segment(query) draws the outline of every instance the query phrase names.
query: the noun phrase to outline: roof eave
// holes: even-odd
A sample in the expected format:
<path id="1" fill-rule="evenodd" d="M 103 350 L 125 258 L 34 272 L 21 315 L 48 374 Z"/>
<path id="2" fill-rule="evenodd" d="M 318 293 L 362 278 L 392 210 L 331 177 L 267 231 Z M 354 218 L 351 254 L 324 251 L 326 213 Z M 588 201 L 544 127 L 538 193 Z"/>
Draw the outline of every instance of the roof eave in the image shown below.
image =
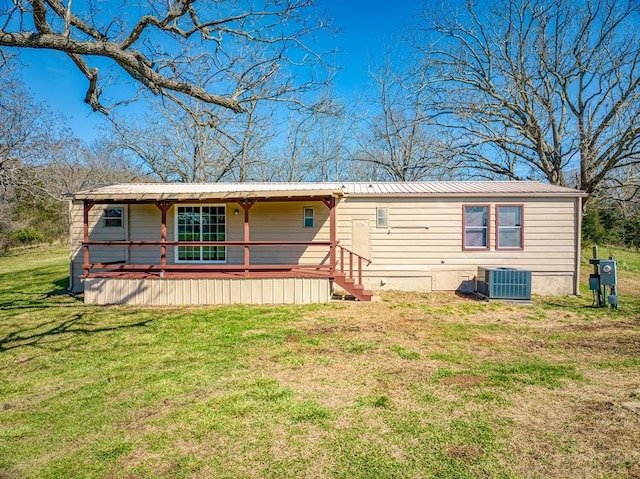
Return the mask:
<path id="1" fill-rule="evenodd" d="M 343 190 L 326 189 L 328 190 L 313 190 L 267 191 L 207 192 L 203 192 L 191 193 L 187 192 L 179 193 L 104 193 L 87 191 L 78 193 L 73 196 L 73 200 L 87 200 L 95 202 L 101 201 L 114 202 L 123 201 L 143 202 L 166 201 L 220 201 L 227 202 L 232 201 L 255 200 L 266 199 L 273 200 L 280 199 L 284 201 L 298 198 L 303 199 L 314 198 L 343 197 Z"/>

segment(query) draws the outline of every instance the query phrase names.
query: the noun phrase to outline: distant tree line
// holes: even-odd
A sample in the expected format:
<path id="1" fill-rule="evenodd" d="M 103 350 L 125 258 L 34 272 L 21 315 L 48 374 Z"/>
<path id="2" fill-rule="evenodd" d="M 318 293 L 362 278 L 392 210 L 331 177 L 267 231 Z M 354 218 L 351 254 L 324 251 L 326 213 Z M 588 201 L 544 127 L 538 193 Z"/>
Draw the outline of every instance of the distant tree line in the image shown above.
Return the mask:
<path id="1" fill-rule="evenodd" d="M 109 2 L 72 3 L 59 0 L 19 0 L 0 12 L 0 247 L 57 238 L 66 231 L 65 193 L 127 180 L 177 182 L 390 180 L 401 181 L 475 179 L 515 180 L 535 179 L 588 192 L 583 226 L 586 239 L 637 246 L 640 191 L 640 4 L 637 0 L 480 0 L 476 2 L 425 2 L 424 16 L 399 35 L 382 65 L 372 65 L 370 80 L 361 93 L 348 98 L 336 94 L 333 85 L 336 69 L 333 53 L 316 49 L 318 37 L 329 38 L 334 26 L 320 15 L 312 0 L 245 0 L 207 3 L 190 0 L 142 1 L 135 8 L 112 11 Z M 16 53 L 35 48 L 63 53 L 87 79 L 84 101 L 110 120 L 100 139 L 89 145 L 73 137 L 58 114 L 35 102 L 21 84 Z M 135 102 L 144 104 L 143 113 L 126 107 Z M 125 82 L 128 88 L 112 89 Z"/>
<path id="2" fill-rule="evenodd" d="M 640 214 L 637 207 L 631 208 L 610 202 L 593 202 L 588 205 L 583 219 L 582 228 L 583 241 L 586 245 L 592 243 L 596 245 L 608 245 L 623 246 L 636 249 L 640 248 Z"/>

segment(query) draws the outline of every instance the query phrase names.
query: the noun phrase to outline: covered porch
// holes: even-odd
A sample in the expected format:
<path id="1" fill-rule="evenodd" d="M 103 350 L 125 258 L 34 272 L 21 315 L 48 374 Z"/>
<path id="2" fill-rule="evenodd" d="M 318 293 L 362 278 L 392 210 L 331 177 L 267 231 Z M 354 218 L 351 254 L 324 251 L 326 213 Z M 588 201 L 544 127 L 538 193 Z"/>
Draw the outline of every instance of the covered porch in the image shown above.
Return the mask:
<path id="1" fill-rule="evenodd" d="M 293 189 L 287 185 L 268 190 L 258 183 L 251 191 L 225 191 L 225 185 L 148 185 L 118 185 L 77 194 L 73 197 L 77 206 L 82 206 L 81 276 L 86 302 L 102 304 L 113 303 L 169 304 L 282 303 L 298 303 L 329 301 L 334 282 L 360 300 L 369 300 L 372 294 L 362 288 L 362 269 L 368 260 L 340 246 L 336 226 L 336 207 L 342 196 L 340 187 L 320 190 Z M 98 228 L 105 224 L 104 211 L 118 212 L 118 208 L 127 208 L 120 221 L 128 223 L 121 238 L 107 240 Z M 290 215 L 300 208 L 300 222 L 297 226 Z M 101 215 L 91 214 L 95 209 L 103 209 Z"/>

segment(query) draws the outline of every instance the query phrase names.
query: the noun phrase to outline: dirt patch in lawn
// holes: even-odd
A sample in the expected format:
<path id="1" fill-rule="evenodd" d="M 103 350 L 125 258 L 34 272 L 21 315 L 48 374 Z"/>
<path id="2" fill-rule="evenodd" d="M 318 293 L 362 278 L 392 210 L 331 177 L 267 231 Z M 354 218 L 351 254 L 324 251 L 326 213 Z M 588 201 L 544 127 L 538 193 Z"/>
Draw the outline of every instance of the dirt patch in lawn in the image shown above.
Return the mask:
<path id="1" fill-rule="evenodd" d="M 464 444 L 466 445 L 453 444 L 448 447 L 446 451 L 446 456 L 452 459 L 459 459 L 465 461 L 472 461 L 481 458 L 484 454 L 484 450 L 481 445 L 473 444 Z"/>

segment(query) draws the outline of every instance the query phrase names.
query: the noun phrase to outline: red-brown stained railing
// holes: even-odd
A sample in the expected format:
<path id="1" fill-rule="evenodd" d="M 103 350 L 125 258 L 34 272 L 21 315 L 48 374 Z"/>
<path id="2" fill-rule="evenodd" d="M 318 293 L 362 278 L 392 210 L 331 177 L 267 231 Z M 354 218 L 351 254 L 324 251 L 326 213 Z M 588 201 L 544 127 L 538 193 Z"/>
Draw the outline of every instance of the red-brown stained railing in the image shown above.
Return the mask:
<path id="1" fill-rule="evenodd" d="M 83 241 L 82 245 L 86 252 L 83 267 L 86 273 L 91 269 L 95 269 L 115 271 L 151 271 L 164 270 L 205 271 L 225 271 L 245 269 L 247 265 L 238 265 L 221 263 L 184 264 L 170 265 L 163 262 L 159 265 L 151 264 L 142 265 L 124 264 L 119 262 L 109 263 L 89 263 L 88 252 L 90 246 L 137 247 L 159 247 L 163 249 L 169 246 L 241 246 L 245 248 L 256 247 L 331 247 L 333 243 L 329 241 L 195 241 L 136 241 L 114 240 L 93 240 L 91 241 Z M 338 270 L 342 273 L 348 273 L 348 278 L 354 280 L 354 268 L 356 269 L 357 283 L 362 284 L 363 261 L 370 265 L 371 260 L 360 255 L 338 244 L 336 246 L 340 251 L 340 264 Z M 283 270 L 296 268 L 315 269 L 322 270 L 331 268 L 331 264 L 268 264 L 249 265 L 249 270 Z M 348 269 L 345 261 L 345 252 L 348 256 Z"/>
<path id="2" fill-rule="evenodd" d="M 136 241 L 114 240 L 92 240 L 81 243 L 85 246 L 132 246 L 136 247 L 151 246 L 160 246 L 164 245 L 171 246 L 265 246 L 330 246 L 332 242 L 324 241 L 314 241 L 310 242 L 306 241 L 164 241 Z"/>
<path id="3" fill-rule="evenodd" d="M 159 271 L 163 274 L 165 270 L 204 271 L 234 271 L 244 269 L 244 272 L 270 270 L 286 270 L 299 268 L 320 270 L 331 269 L 331 264 L 257 264 L 251 265 L 247 264 L 248 250 L 252 247 L 331 247 L 332 243 L 328 241 L 186 241 L 138 241 L 116 240 L 93 240 L 81 242 L 85 251 L 83 267 L 86 275 L 90 275 L 90 270 L 129 271 Z M 166 264 L 166 259 L 159 264 L 152 264 L 139 265 L 131 264 L 124 264 L 120 262 L 111 262 L 91 263 L 89 257 L 89 249 L 92 246 L 133 247 L 160 247 L 166 258 L 166 246 L 242 246 L 245 250 L 245 259 L 244 264 L 240 265 L 221 263 L 202 263 L 194 264 L 182 263 L 174 265 Z"/>
<path id="4" fill-rule="evenodd" d="M 340 266 L 339 270 L 341 273 L 345 273 L 345 252 L 348 253 L 349 262 L 348 269 L 348 279 L 354 279 L 354 257 L 356 257 L 358 262 L 357 267 L 357 284 L 362 284 L 362 279 L 363 261 L 367 261 L 367 265 L 371 264 L 371 260 L 360 255 L 342 246 L 338 245 L 337 246 L 340 250 Z"/>

